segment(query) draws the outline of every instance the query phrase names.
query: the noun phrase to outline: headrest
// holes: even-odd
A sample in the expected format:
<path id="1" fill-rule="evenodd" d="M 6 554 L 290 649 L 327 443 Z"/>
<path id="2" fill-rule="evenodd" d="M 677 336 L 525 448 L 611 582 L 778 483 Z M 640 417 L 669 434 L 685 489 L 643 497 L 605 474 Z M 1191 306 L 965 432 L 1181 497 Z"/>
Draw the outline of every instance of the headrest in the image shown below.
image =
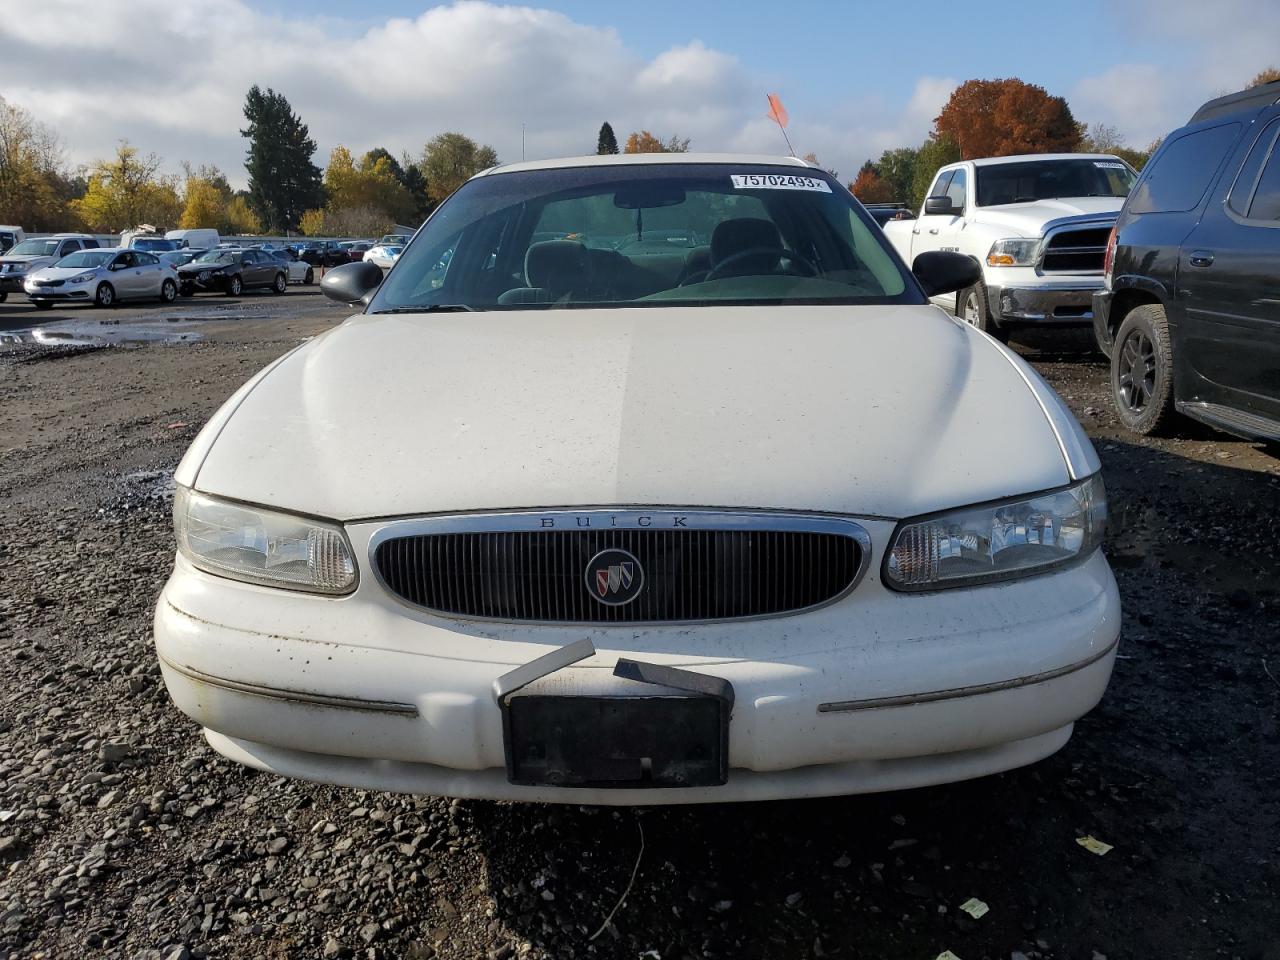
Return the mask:
<path id="1" fill-rule="evenodd" d="M 564 292 L 585 287 L 590 273 L 588 253 L 584 244 L 573 240 L 548 240 L 531 244 L 527 251 L 525 261 L 525 278 L 528 286 Z"/>
<path id="2" fill-rule="evenodd" d="M 769 272 L 777 268 L 782 248 L 781 237 L 776 227 L 771 221 L 755 218 L 739 218 L 723 221 L 715 227 L 711 240 L 711 261 L 718 266 L 734 255 L 749 250 L 756 251 L 753 255 L 734 261 L 731 272 L 743 274 Z"/>

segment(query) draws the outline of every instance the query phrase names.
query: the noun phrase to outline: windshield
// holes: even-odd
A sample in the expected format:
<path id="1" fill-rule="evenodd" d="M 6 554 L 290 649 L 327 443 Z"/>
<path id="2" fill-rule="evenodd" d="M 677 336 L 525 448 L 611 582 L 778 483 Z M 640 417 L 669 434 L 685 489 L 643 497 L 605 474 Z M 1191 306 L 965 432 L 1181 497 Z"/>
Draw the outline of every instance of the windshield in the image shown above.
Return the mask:
<path id="1" fill-rule="evenodd" d="M 17 256 L 50 256 L 56 253 L 60 241 L 54 237 L 46 239 L 27 239 L 14 246 L 8 253 Z"/>
<path id="2" fill-rule="evenodd" d="M 58 269 L 87 268 L 98 268 L 108 263 L 116 253 L 111 250 L 90 250 L 74 252 L 57 261 L 54 265 Z"/>
<path id="3" fill-rule="evenodd" d="M 782 165 L 667 164 L 566 168 L 495 174 L 471 180 L 439 208 L 407 248 L 370 304 L 369 312 L 460 305 L 484 309 L 798 303 L 920 303 L 924 301 L 877 228 L 843 187 L 820 171 Z"/>
<path id="4" fill-rule="evenodd" d="M 976 166 L 977 205 L 984 207 L 1059 198 L 1101 197 L 1126 198 L 1136 180 L 1136 173 L 1119 159 L 1072 158 L 1074 159 L 1032 161 Z"/>
<path id="5" fill-rule="evenodd" d="M 240 251 L 232 250 L 211 250 L 196 257 L 193 262 L 200 263 L 206 263 L 229 262 L 237 261 L 240 257 Z"/>

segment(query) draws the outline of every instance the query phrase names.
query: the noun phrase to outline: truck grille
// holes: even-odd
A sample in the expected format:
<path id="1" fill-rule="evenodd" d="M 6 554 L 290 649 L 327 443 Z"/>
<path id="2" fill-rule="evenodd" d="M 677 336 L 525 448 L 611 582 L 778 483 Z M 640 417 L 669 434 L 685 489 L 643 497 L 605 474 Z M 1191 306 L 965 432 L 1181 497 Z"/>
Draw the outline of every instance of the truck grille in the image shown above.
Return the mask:
<path id="1" fill-rule="evenodd" d="M 1104 254 L 1111 227 L 1107 226 L 1060 230 L 1048 237 L 1043 254 L 1041 270 L 1047 273 L 1101 273 L 1103 269 Z"/>
<path id="2" fill-rule="evenodd" d="M 768 616 L 801 610 L 828 602 L 851 588 L 867 563 L 866 535 L 855 524 L 845 523 L 849 531 L 762 529 L 627 529 L 511 530 L 417 534 L 387 538 L 375 546 L 373 560 L 385 587 L 408 603 L 445 614 L 496 620 L 571 623 L 683 622 Z M 587 567 L 604 550 L 621 550 L 633 555 L 644 583 L 635 598 L 622 606 L 602 602 L 591 590 Z"/>

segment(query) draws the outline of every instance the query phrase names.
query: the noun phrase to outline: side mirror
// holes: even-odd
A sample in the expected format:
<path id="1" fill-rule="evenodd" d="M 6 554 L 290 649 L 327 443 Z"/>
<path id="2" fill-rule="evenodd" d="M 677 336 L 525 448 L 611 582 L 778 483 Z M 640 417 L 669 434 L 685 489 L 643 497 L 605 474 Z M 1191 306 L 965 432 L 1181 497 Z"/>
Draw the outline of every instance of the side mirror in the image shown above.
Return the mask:
<path id="1" fill-rule="evenodd" d="M 970 257 L 955 252 L 929 251 L 917 256 L 912 265 L 912 272 L 923 288 L 926 295 L 930 297 L 961 290 L 977 283 L 983 275 L 978 263 Z"/>
<path id="2" fill-rule="evenodd" d="M 954 215 L 959 213 L 949 196 L 942 195 L 940 196 L 931 196 L 926 198 L 923 212 L 927 215 Z"/>
<path id="3" fill-rule="evenodd" d="M 376 264 L 360 261 L 341 265 L 330 269 L 326 272 L 320 283 L 321 291 L 332 300 L 348 304 L 367 302 L 366 298 L 377 289 L 383 279 L 383 271 Z"/>

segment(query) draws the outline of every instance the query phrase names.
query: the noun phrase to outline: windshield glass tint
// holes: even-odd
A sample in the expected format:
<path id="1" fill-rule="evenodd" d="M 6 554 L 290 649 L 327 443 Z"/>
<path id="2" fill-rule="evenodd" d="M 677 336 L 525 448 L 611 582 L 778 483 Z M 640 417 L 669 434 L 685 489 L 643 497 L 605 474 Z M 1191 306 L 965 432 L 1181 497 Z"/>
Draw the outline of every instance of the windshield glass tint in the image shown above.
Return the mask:
<path id="1" fill-rule="evenodd" d="M 499 309 L 738 304 L 923 302 L 915 285 L 910 283 L 879 230 L 843 187 L 818 170 L 782 166 L 656 164 L 555 169 L 495 174 L 471 180 L 441 207 L 407 248 L 370 305 L 370 311 L 452 305 Z"/>
<path id="2" fill-rule="evenodd" d="M 1127 197 L 1137 177 L 1130 168 L 1119 160 L 1100 158 L 1024 162 L 980 166 L 976 168 L 977 196 L 976 201 L 979 206 L 993 206 L 1058 198 L 1101 197 Z"/>
<path id="3" fill-rule="evenodd" d="M 58 268 L 96 268 L 107 264 L 115 254 L 115 251 L 103 250 L 78 251 L 64 257 L 54 265 Z"/>
<path id="4" fill-rule="evenodd" d="M 8 253 L 15 256 L 50 256 L 56 253 L 59 243 L 58 239 L 28 239 L 14 246 Z"/>
<path id="5" fill-rule="evenodd" d="M 208 263 L 229 262 L 240 259 L 240 251 L 233 251 L 211 250 L 196 258 L 194 262 L 201 263 Z"/>

